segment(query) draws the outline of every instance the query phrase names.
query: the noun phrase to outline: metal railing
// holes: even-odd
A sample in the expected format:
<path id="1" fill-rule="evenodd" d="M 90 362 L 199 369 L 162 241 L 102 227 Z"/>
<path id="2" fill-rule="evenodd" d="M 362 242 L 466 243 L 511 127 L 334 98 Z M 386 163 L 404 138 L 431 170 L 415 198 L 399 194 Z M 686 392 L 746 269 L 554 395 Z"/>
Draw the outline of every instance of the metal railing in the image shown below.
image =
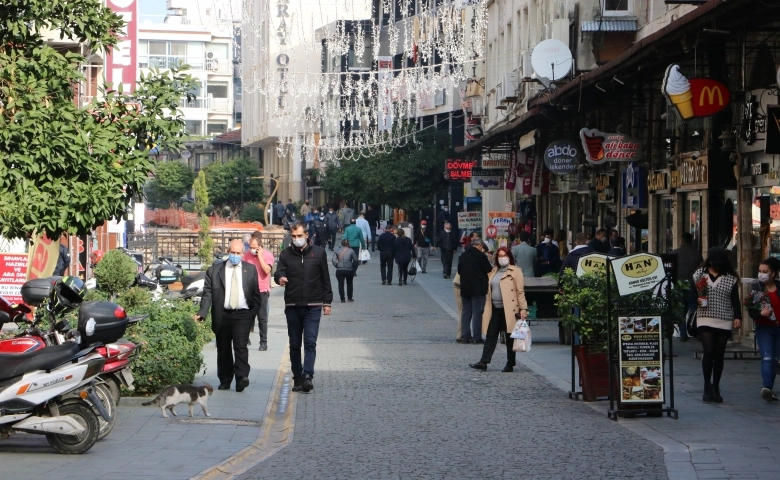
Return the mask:
<path id="1" fill-rule="evenodd" d="M 206 58 L 202 56 L 155 55 L 138 55 L 138 64 L 139 68 L 153 68 L 166 69 L 188 65 L 192 71 L 205 71 L 210 73 L 227 74 L 233 74 L 233 66 L 228 59 Z"/>
<path id="2" fill-rule="evenodd" d="M 143 255 L 144 266 L 157 262 L 160 257 L 171 257 L 174 264 L 179 265 L 186 270 L 200 270 L 201 262 L 198 256 L 200 241 L 197 232 L 183 232 L 158 230 L 154 231 L 150 230 L 145 233 L 128 234 L 127 239 L 127 248 L 139 252 Z M 246 231 L 220 231 L 211 233 L 211 237 L 214 242 L 214 254 L 228 253 L 230 239 L 242 239 Z M 274 254 L 277 260 L 280 252 L 285 232 L 281 231 L 268 232 L 264 231 L 263 246 Z"/>
<path id="3" fill-rule="evenodd" d="M 181 97 L 179 105 L 180 108 L 194 108 L 211 110 L 218 113 L 230 113 L 230 99 L 223 98 L 203 97 L 196 97 L 189 100 L 185 97 Z"/>
<path id="4" fill-rule="evenodd" d="M 192 19 L 187 17 L 175 15 L 156 15 L 142 14 L 137 16 L 141 24 L 147 23 L 146 24 L 169 24 L 192 25 Z"/>

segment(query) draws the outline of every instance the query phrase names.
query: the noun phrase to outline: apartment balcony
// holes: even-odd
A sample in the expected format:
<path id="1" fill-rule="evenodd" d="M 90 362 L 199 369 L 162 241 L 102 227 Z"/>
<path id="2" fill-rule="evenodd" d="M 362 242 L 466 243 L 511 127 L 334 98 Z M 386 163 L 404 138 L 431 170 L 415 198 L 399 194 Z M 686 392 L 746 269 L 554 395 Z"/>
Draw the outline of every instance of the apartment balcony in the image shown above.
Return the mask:
<path id="1" fill-rule="evenodd" d="M 232 101 L 228 98 L 200 97 L 196 97 L 188 101 L 186 97 L 180 99 L 179 107 L 185 109 L 201 109 L 206 110 L 210 113 L 232 114 L 233 112 L 231 106 Z"/>
<path id="2" fill-rule="evenodd" d="M 148 15 L 142 14 L 138 16 L 140 24 L 157 24 L 180 25 L 192 25 L 192 19 L 187 17 L 175 15 Z"/>
<path id="3" fill-rule="evenodd" d="M 192 71 L 204 71 L 210 74 L 233 75 L 234 66 L 229 60 L 212 58 L 196 57 L 189 57 L 166 55 L 139 55 L 138 60 L 138 64 L 139 68 L 151 68 L 168 69 L 174 67 L 180 67 L 184 65 L 188 65 Z"/>

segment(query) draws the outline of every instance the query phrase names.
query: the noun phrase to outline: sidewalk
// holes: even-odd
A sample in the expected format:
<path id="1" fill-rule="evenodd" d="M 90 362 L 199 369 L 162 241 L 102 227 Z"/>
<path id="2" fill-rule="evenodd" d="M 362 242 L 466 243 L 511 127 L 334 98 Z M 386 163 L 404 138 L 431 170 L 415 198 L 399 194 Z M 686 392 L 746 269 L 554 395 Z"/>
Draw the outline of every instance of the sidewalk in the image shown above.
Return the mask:
<path id="1" fill-rule="evenodd" d="M 767 404 L 759 395 L 762 386 L 759 360 L 726 360 L 721 387 L 724 404 L 704 404 L 701 400 L 703 385 L 700 361 L 693 358 L 694 350 L 700 349 L 700 343 L 694 339 L 686 343 L 674 339 L 675 367 L 675 406 L 679 411 L 679 419 L 638 417 L 631 419 L 618 419 L 619 424 L 663 448 L 670 480 L 707 479 L 780 479 L 780 403 Z M 543 322 L 531 326 L 534 334 L 534 346 L 529 354 L 518 354 L 518 361 L 562 390 L 561 396 L 571 389 L 571 347 L 557 344 L 557 322 Z M 453 316 L 453 342 L 456 330 L 456 307 L 453 296 L 452 281 L 443 279 L 436 261 L 432 265 L 429 259 L 428 275 L 417 276 L 418 281 L 438 304 Z M 588 404 L 606 416 L 609 404 L 605 401 Z"/>
<path id="2" fill-rule="evenodd" d="M 268 333 L 268 352 L 258 352 L 257 347 L 259 342 L 257 333 L 251 334 L 250 359 L 251 369 L 249 386 L 241 393 L 235 392 L 235 380 L 230 391 L 215 390 L 219 383 L 216 374 L 216 350 L 214 341 L 204 347 L 205 370 L 195 380 L 194 384 L 210 383 L 215 389 L 208 403 L 210 417 L 205 417 L 197 405 L 192 420 L 187 416 L 187 404 L 180 404 L 176 409 L 178 417 L 163 418 L 159 406 L 140 407 L 141 399 L 124 397 L 117 409 L 117 424 L 112 432 L 85 454 L 69 456 L 57 454 L 49 446 L 44 436 L 19 433 L 0 441 L 0 461 L 3 479 L 51 478 L 87 480 L 105 478 L 107 474 L 124 478 L 165 479 L 187 479 L 239 452 L 257 440 L 263 431 L 262 427 L 271 389 L 287 344 L 286 322 L 283 313 L 282 288 L 272 289 Z"/>

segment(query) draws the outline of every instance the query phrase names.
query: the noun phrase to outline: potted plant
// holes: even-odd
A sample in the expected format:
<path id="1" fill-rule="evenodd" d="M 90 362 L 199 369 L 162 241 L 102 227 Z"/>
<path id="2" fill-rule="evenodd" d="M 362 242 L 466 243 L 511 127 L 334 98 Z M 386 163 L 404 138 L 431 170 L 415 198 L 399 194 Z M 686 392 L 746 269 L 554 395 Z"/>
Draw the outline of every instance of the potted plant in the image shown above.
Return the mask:
<path id="1" fill-rule="evenodd" d="M 609 366 L 607 349 L 608 333 L 606 287 L 606 276 L 604 272 L 589 273 L 579 277 L 572 271 L 568 269 L 560 277 L 561 292 L 555 297 L 558 304 L 560 317 L 564 327 L 572 330 L 575 336 L 579 337 L 579 344 L 573 347 L 578 363 L 584 401 L 594 401 L 609 394 Z"/>

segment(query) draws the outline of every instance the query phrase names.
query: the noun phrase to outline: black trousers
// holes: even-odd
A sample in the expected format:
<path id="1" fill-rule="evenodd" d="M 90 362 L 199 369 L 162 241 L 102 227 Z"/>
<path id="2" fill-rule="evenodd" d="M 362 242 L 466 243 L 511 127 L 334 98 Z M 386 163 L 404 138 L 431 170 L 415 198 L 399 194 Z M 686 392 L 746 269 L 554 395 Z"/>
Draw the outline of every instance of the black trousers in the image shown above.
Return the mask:
<path id="1" fill-rule="evenodd" d="M 336 230 L 330 230 L 329 233 L 328 245 L 331 250 L 333 250 L 336 242 Z"/>
<path id="2" fill-rule="evenodd" d="M 399 283 L 407 280 L 408 276 L 408 270 L 409 262 L 404 262 L 406 263 L 398 263 L 398 271 Z"/>
<path id="3" fill-rule="evenodd" d="M 380 252 L 380 269 L 382 281 L 392 282 L 393 272 L 393 256 L 392 252 Z"/>
<path id="4" fill-rule="evenodd" d="M 336 276 L 338 283 L 338 287 L 340 298 L 343 301 L 345 298 L 345 294 L 344 285 L 346 280 L 347 290 L 347 298 L 351 300 L 353 297 L 353 283 L 354 273 L 351 271 L 336 270 Z"/>
<path id="5" fill-rule="evenodd" d="M 254 323 L 250 310 L 224 311 L 219 331 L 216 334 L 217 358 L 217 373 L 221 385 L 230 385 L 234 377 L 239 378 L 249 377 L 250 367 L 248 360 L 248 349 L 247 345 L 250 331 Z"/>
<path id="6" fill-rule="evenodd" d="M 441 260 L 443 268 L 443 275 L 450 276 L 451 274 L 453 257 L 454 255 L 454 251 L 441 249 L 440 254 L 441 252 Z"/>
<path id="7" fill-rule="evenodd" d="M 505 309 L 501 308 L 497 308 L 493 305 L 491 318 L 488 327 L 485 339 L 481 361 L 486 364 L 490 363 L 494 352 L 497 346 L 498 339 L 500 331 L 506 331 Z M 507 364 L 513 366 L 516 364 L 516 354 L 513 350 L 514 339 L 510 339 L 511 332 L 506 332 Z"/>

